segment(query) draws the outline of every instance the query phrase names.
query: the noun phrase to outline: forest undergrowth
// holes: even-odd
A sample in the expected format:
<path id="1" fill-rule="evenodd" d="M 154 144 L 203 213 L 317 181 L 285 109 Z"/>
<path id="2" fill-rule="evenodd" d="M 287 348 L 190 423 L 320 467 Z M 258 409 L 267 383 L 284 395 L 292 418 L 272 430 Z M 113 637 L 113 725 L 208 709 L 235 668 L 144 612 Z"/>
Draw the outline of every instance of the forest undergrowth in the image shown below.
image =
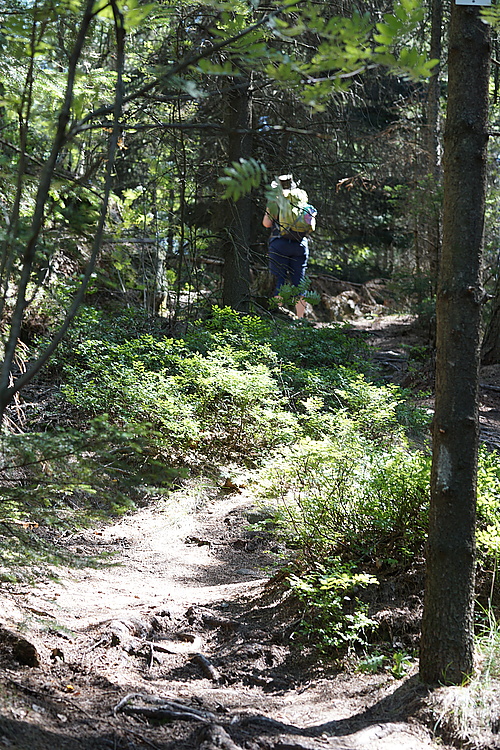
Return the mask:
<path id="1" fill-rule="evenodd" d="M 293 642 L 337 669 L 369 674 L 388 673 L 400 680 L 416 664 L 423 581 L 423 558 L 427 520 L 430 464 L 429 411 L 418 406 L 423 395 L 384 381 L 364 335 L 343 324 L 314 327 L 310 322 L 257 317 L 215 307 L 207 319 L 193 323 L 181 337 L 167 336 L 160 322 L 132 308 L 104 310 L 84 307 L 49 368 L 10 410 L 10 429 L 3 431 L 0 473 L 3 488 L 0 545 L 0 576 L 5 585 L 34 582 L 52 566 L 75 564 L 55 539 L 64 531 L 103 523 L 160 500 L 165 502 L 188 481 L 208 481 L 229 491 L 250 488 L 260 507 L 252 532 L 277 539 L 283 560 L 272 584 L 277 600 L 284 595 L 294 610 Z M 499 677 L 500 630 L 497 626 L 498 585 L 496 568 L 500 539 L 500 462 L 495 451 L 481 449 L 478 494 L 478 661 L 488 684 Z M 441 726 L 458 726 L 449 716 L 465 714 L 462 706 L 443 710 Z M 477 680 L 468 705 L 488 702 Z M 389 593 L 399 592 L 399 606 L 386 607 Z"/>

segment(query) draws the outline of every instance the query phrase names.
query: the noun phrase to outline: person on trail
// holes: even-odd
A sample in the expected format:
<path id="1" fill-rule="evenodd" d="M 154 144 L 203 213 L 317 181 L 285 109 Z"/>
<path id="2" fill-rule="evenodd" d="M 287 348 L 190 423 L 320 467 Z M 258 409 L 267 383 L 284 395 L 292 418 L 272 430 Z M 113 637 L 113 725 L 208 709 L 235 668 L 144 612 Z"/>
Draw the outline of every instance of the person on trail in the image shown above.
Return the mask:
<path id="1" fill-rule="evenodd" d="M 297 287 L 304 281 L 309 254 L 308 235 L 315 227 L 315 217 L 316 211 L 308 202 L 308 197 L 306 191 L 300 189 L 294 179 L 292 174 L 280 175 L 270 186 L 275 189 L 276 199 L 268 203 L 262 222 L 264 227 L 271 229 L 271 233 L 269 241 L 269 270 L 275 280 L 273 296 L 279 300 L 279 291 L 288 279 L 291 285 Z M 285 220 L 285 213 L 288 215 L 290 203 L 294 211 L 300 207 L 300 211 L 305 214 L 307 221 L 307 226 L 302 226 L 300 220 L 289 216 Z M 295 311 L 298 318 L 303 318 L 305 313 L 305 301 L 301 296 L 296 303 Z M 294 227 L 295 220 L 297 223 L 298 230 Z"/>

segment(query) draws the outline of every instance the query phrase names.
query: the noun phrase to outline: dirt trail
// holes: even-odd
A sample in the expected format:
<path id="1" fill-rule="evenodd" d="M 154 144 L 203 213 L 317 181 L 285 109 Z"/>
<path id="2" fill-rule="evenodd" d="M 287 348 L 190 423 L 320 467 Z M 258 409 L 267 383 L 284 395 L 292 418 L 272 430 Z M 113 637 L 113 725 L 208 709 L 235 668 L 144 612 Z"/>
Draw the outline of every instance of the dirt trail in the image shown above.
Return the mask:
<path id="1" fill-rule="evenodd" d="M 249 516 L 255 501 L 245 488 L 223 488 L 190 480 L 178 490 L 108 526 L 61 535 L 56 544 L 68 557 L 68 566 L 55 565 L 37 585 L 5 584 L 0 595 L 0 746 L 16 750 L 216 750 L 445 750 L 446 745 L 431 736 L 427 692 L 416 677 L 416 663 L 405 678 L 397 681 L 390 673 L 364 674 L 352 670 L 336 674 L 314 654 L 293 647 L 292 636 L 297 612 L 270 582 L 287 552 L 268 535 L 249 529 Z M 389 381 L 403 383 L 409 374 L 408 353 L 423 342 L 409 321 L 396 318 L 372 322 L 370 343 Z M 482 428 L 498 436 L 500 405 L 497 370 L 482 373 L 485 397 L 482 403 Z M 417 373 L 426 389 L 432 371 Z M 393 611 L 403 611 L 405 603 L 400 592 Z M 362 320 L 354 328 L 366 328 Z"/>
<path id="2" fill-rule="evenodd" d="M 7 628 L 20 632 L 37 648 L 40 664 L 32 666 L 18 664 L 4 636 L 0 662 L 3 688 L 0 697 L 0 746 L 18 750 L 93 750 L 99 748 L 177 750 L 225 748 L 229 750 L 348 750 L 417 750 L 438 747 L 415 715 L 425 692 L 413 676 L 399 682 L 389 675 L 332 674 L 290 650 L 288 622 L 265 587 L 278 561 L 272 541 L 248 531 L 247 511 L 253 500 L 241 493 L 230 494 L 191 487 L 125 517 L 110 527 L 64 535 L 59 541 L 80 565 L 54 569 L 57 580 L 48 578 L 34 587 L 16 585 L 4 594 L 1 621 Z M 174 709 L 188 712 L 165 723 L 147 721 L 154 697 L 175 703 Z M 95 555 L 105 552 L 113 556 L 99 561 Z M 130 693 L 134 696 L 120 707 L 120 701 Z"/>

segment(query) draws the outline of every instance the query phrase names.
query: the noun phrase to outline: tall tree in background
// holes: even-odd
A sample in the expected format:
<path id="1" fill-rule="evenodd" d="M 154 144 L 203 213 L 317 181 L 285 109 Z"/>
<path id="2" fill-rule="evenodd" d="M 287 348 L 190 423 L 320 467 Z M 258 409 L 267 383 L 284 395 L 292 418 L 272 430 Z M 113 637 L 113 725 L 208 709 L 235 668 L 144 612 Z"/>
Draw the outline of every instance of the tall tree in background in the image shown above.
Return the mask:
<path id="1" fill-rule="evenodd" d="M 440 118 L 440 78 L 441 64 L 437 63 L 429 80 L 427 104 L 426 131 L 425 135 L 428 172 L 432 179 L 434 191 L 441 181 L 440 136 L 439 124 Z M 431 212 L 428 222 L 427 234 L 430 277 L 432 281 L 437 278 L 440 250 L 440 213 L 436 206 L 436 210 Z M 431 11 L 431 33 L 430 56 L 434 59 L 441 60 L 442 50 L 442 37 L 443 5 L 442 0 L 432 0 Z"/>
<path id="2" fill-rule="evenodd" d="M 490 43 L 488 26 L 483 22 L 478 8 L 452 5 L 448 66 L 448 101 L 445 131 L 443 241 L 437 296 L 437 344 L 435 413 L 433 427 L 433 452 L 430 518 L 427 551 L 427 571 L 420 659 L 420 675 L 424 682 L 459 684 L 473 672 L 473 618 L 475 550 L 475 516 L 478 439 L 478 377 L 481 307 L 483 294 L 481 287 L 481 262 L 486 180 L 486 161 Z"/>
<path id="3" fill-rule="evenodd" d="M 0 76 L 4 90 L 0 148 L 3 169 L 14 176 L 0 183 L 0 205 L 9 227 L 0 237 L 0 309 L 8 323 L 0 333 L 4 363 L 0 373 L 0 412 L 51 356 L 76 313 L 101 254 L 101 239 L 156 234 L 157 241 L 168 236 L 168 245 L 178 257 L 177 287 L 179 292 L 190 279 L 181 278 L 181 259 L 187 258 L 195 269 L 197 252 L 222 243 L 208 228 L 192 233 L 187 244 L 188 200 L 196 210 L 199 206 L 195 164 L 200 164 L 206 134 L 225 142 L 224 162 L 252 156 L 249 71 L 259 77 L 261 91 L 269 90 L 265 112 L 253 133 L 262 142 L 283 125 L 280 115 L 270 120 L 278 92 L 293 92 L 290 109 L 290 136 L 281 138 L 290 169 L 298 164 L 298 141 L 303 137 L 295 121 L 295 100 L 310 113 L 320 113 L 313 126 L 322 139 L 321 113 L 335 95 L 344 96 L 352 80 L 377 64 L 399 76 L 428 76 L 430 63 L 408 40 L 419 26 L 423 14 L 419 0 L 395 0 L 394 11 L 375 24 L 367 15 L 354 12 L 348 17 L 332 17 L 330 5 L 295 1 L 263 10 L 245 7 L 244 13 L 231 2 L 207 2 L 206 11 L 197 5 L 179 7 L 168 0 L 144 5 L 138 0 L 74 1 L 0 0 L 2 28 L 0 44 L 6 65 Z M 251 201 L 240 192 L 240 200 L 225 205 L 229 227 L 223 300 L 241 309 L 248 296 L 248 253 Z M 63 288 L 57 302 L 60 327 L 39 358 L 33 352 L 18 358 L 20 334 L 27 331 L 32 300 L 54 298 L 60 280 Z M 141 291 L 132 271 L 124 282 L 119 266 L 130 272 L 131 262 L 123 245 L 104 260 L 115 273 L 115 288 L 125 294 Z M 234 83 L 224 124 L 219 105 L 208 123 L 201 115 L 214 86 L 231 79 Z M 225 166 L 210 164 L 202 196 L 210 208 L 217 194 L 216 178 Z M 323 187 L 324 158 L 316 159 L 314 177 Z M 74 301 L 68 304 L 66 287 L 76 283 Z M 332 121 L 327 140 L 334 143 L 336 126 Z M 311 162 L 309 145 L 301 158 L 304 165 Z M 186 134 L 176 142 L 173 133 Z M 295 42 L 302 35 L 308 44 Z M 113 211 L 106 212 L 109 197 Z M 10 66 L 16 75 L 5 74 Z"/>
<path id="4" fill-rule="evenodd" d="M 250 242 L 252 218 L 252 203 L 251 194 L 247 193 L 232 204 L 225 204 L 227 219 L 225 223 L 223 249 L 224 263 L 222 296 L 223 304 L 248 313 L 250 298 Z M 228 150 L 228 163 L 250 158 L 252 154 L 252 103 L 249 77 L 242 77 L 239 82 L 234 80 L 226 99 L 226 120 L 229 137 Z"/>
<path id="5" fill-rule="evenodd" d="M 27 134 L 33 100 L 35 59 L 46 29 L 58 14 L 50 7 L 32 15 L 29 48 L 30 54 L 27 79 L 18 109 L 21 134 L 17 189 L 0 252 L 0 276 L 1 282 L 0 315 L 4 310 L 11 295 L 15 298 L 3 342 L 3 360 L 0 370 L 0 424 L 6 407 L 21 388 L 32 379 L 38 370 L 46 363 L 61 341 L 82 302 L 97 261 L 106 219 L 116 153 L 120 134 L 119 121 L 122 113 L 124 44 L 125 38 L 124 18 L 115 0 L 111 0 L 110 5 L 116 36 L 116 80 L 114 103 L 108 108 L 110 137 L 107 152 L 107 162 L 98 218 L 84 274 L 71 302 L 68 306 L 61 324 L 48 345 L 26 371 L 19 373 L 16 361 L 16 353 L 26 311 L 34 298 L 30 288 L 40 271 L 37 266 L 52 184 L 62 155 L 70 146 L 72 139 L 74 104 L 78 69 L 89 31 L 96 16 L 95 3 L 91 0 L 86 1 L 68 60 L 64 88 L 53 140 L 41 170 L 31 215 L 24 236 L 20 231 L 20 219 L 26 173 L 27 145 Z"/>

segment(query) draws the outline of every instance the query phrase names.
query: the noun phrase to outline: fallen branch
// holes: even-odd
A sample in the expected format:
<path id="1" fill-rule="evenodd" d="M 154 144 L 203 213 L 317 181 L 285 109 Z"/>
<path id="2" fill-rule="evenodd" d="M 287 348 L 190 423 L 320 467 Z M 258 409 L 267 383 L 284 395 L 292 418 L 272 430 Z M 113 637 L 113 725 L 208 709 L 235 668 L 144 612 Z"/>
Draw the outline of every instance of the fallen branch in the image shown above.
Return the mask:
<path id="1" fill-rule="evenodd" d="M 87 655 L 102 645 L 109 645 L 110 639 L 108 636 L 103 636 L 97 641 L 85 650 L 83 653 L 84 656 Z"/>
<path id="2" fill-rule="evenodd" d="M 202 639 L 196 635 L 191 642 L 185 641 L 175 641 L 164 639 L 157 641 L 144 641 L 145 645 L 152 647 L 157 651 L 172 654 L 183 654 L 196 653 L 202 644 Z"/>
<path id="3" fill-rule="evenodd" d="M 131 700 L 140 698 L 147 702 L 154 703 L 162 703 L 164 699 L 146 694 L 140 693 L 130 693 L 120 700 L 118 704 L 113 708 L 113 714 L 115 715 Z"/>

